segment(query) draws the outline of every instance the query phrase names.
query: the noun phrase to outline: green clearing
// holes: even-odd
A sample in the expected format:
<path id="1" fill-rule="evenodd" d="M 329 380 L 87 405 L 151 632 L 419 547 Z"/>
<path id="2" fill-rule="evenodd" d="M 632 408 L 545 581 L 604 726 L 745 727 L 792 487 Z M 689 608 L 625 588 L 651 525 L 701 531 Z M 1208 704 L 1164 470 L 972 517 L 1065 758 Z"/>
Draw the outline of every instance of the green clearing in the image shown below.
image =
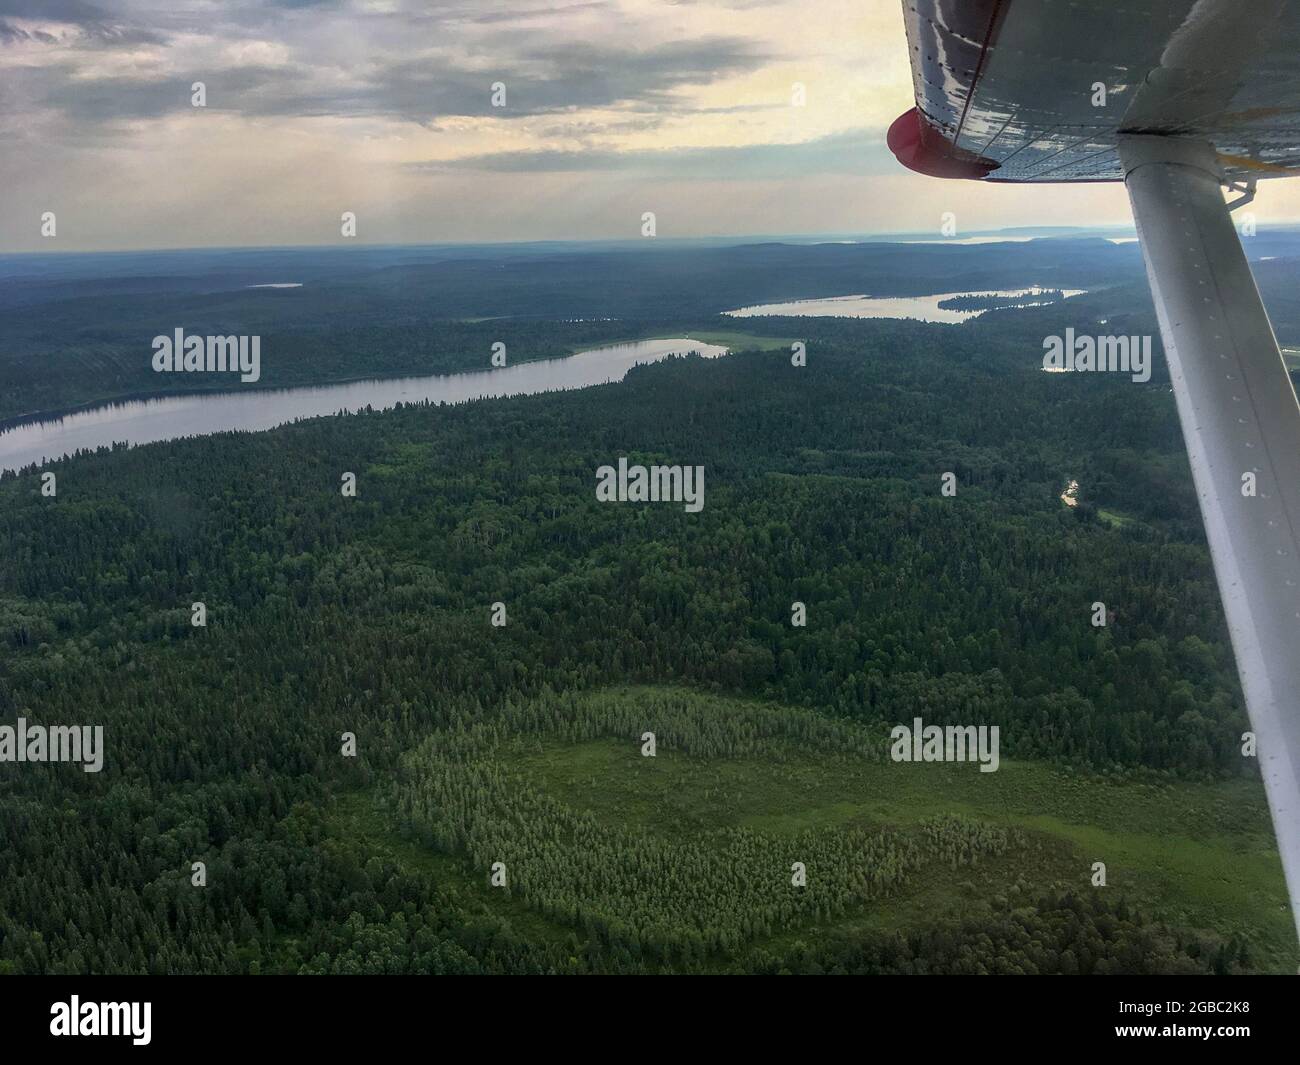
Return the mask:
<path id="1" fill-rule="evenodd" d="M 1121 528 L 1128 525 L 1134 524 L 1134 519 L 1114 510 L 1103 508 L 1098 508 L 1097 512 L 1098 518 L 1112 527 Z"/>
<path id="2" fill-rule="evenodd" d="M 636 732 L 577 739 L 553 729 L 511 734 L 491 754 L 491 771 L 543 800 L 536 806 L 519 805 L 520 821 L 545 818 L 553 803 L 568 811 L 575 824 L 597 826 L 620 853 L 644 847 L 687 870 L 693 846 L 737 832 L 797 861 L 804 846 L 830 864 L 846 839 L 850 847 L 880 831 L 911 839 L 924 834 L 926 822 L 949 815 L 1013 830 L 1007 850 L 982 853 L 962 865 L 926 858 L 877 897 L 814 917 L 800 915 L 747 941 L 769 947 L 862 929 L 905 930 L 972 913 L 996 897 L 1028 898 L 1040 890 L 1105 891 L 1121 895 L 1171 925 L 1244 938 L 1260 969 L 1295 972 L 1295 939 L 1261 786 L 1246 779 L 1210 784 L 1086 777 L 1050 764 L 1003 760 L 997 773 L 980 773 L 974 764 L 906 764 L 816 749 L 795 739 L 811 712 L 667 688 L 628 688 L 581 698 L 578 706 L 611 699 L 624 709 L 668 698 L 688 707 L 710 726 L 749 728 L 749 708 L 780 717 L 788 736 L 765 735 L 763 749 L 738 757 L 703 757 L 661 737 L 655 758 L 642 757 Z M 521 894 L 494 892 L 464 852 L 444 853 L 401 837 L 395 820 L 374 799 L 353 795 L 335 805 L 339 830 L 368 841 L 410 871 L 439 877 L 531 936 L 553 940 L 567 936 L 571 926 L 553 910 L 544 916 Z M 1091 865 L 1106 862 L 1108 887 L 1090 887 Z M 560 838 L 567 831 L 559 819 L 539 834 Z M 669 895 L 664 904 L 685 909 L 692 900 Z M 417 774 L 450 764 L 426 762 Z M 814 859 L 808 863 L 810 883 L 819 870 Z"/>
<path id="3" fill-rule="evenodd" d="M 519 764 L 544 789 L 572 805 L 650 830 L 670 833 L 699 832 L 730 825 L 783 835 L 827 825 L 906 826 L 938 814 L 954 813 L 1029 829 L 1041 837 L 1042 850 L 1001 862 L 1002 891 L 1021 878 L 1038 887 L 1053 885 L 1088 887 L 1092 861 L 1106 862 L 1109 890 L 1125 893 L 1171 922 L 1243 935 L 1282 962 L 1292 938 L 1291 917 L 1261 787 L 1245 781 L 1211 785 L 1115 783 L 1072 775 L 1045 764 L 1003 762 L 996 773 L 982 774 L 972 765 L 883 763 L 836 765 L 832 774 L 814 758 L 795 759 L 777 768 L 760 761 L 708 762 L 662 748 L 654 760 L 641 757 L 634 744 L 603 740 L 577 745 L 552 744 Z M 878 923 L 900 926 L 932 914 L 936 903 L 959 910 L 970 901 L 954 891 L 968 877 L 955 877 L 891 913 L 877 914 Z"/>

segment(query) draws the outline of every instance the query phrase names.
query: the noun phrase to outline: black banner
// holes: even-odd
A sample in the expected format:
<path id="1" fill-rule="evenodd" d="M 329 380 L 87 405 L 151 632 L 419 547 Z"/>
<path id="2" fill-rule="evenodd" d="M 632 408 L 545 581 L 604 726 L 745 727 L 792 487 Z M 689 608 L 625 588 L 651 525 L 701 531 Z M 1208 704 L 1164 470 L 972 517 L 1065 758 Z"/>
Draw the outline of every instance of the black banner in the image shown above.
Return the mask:
<path id="1" fill-rule="evenodd" d="M 1012 1049 L 1070 1051 L 1128 1043 L 1181 1053 L 1194 1044 L 1231 1052 L 1224 1044 L 1282 1048 L 1284 1035 L 1294 1028 L 1294 982 L 1280 978 L 868 978 L 822 982 L 752 979 L 727 985 L 704 976 L 710 987 L 642 978 L 634 986 L 591 977 L 582 983 L 499 981 L 407 977 L 261 978 L 199 977 L 54 977 L 7 980 L 2 986 L 3 1050 L 116 1052 L 239 1051 L 285 1046 L 296 1051 L 373 1051 L 393 1040 L 446 1048 L 450 1040 L 481 1039 L 485 1053 L 526 1040 L 534 1051 L 555 1046 L 562 1026 L 580 1047 L 637 1045 L 653 1053 L 654 1030 L 663 1032 L 663 1054 L 679 1054 L 688 1033 L 706 1031 L 737 1045 L 756 1038 L 817 1052 L 831 1036 L 880 1039 L 926 1051 L 949 1046 L 976 1051 Z"/>

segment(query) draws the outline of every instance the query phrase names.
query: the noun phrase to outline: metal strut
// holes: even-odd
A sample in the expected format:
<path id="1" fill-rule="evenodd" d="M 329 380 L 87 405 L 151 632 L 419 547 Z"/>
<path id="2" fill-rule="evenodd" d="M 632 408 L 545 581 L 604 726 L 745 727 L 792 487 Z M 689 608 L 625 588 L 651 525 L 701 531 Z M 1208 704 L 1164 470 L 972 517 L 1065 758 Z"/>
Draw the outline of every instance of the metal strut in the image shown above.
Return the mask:
<path id="1" fill-rule="evenodd" d="M 1120 152 L 1212 559 L 1248 710 L 1298 931 L 1300 927 L 1300 657 L 1300 406 L 1221 191 L 1222 176 L 1211 145 L 1171 137 L 1121 136 Z"/>
<path id="2" fill-rule="evenodd" d="M 1252 202 L 1256 196 L 1257 180 L 1253 178 L 1243 182 L 1224 181 L 1225 188 L 1241 193 L 1235 200 L 1229 201 L 1226 205 L 1226 209 L 1231 212 Z"/>

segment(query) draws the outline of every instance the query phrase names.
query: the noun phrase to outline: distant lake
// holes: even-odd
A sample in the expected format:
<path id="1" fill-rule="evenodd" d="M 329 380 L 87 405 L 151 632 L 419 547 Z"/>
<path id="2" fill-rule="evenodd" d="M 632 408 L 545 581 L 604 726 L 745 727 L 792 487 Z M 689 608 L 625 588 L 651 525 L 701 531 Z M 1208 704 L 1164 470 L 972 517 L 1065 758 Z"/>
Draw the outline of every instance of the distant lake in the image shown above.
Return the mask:
<path id="1" fill-rule="evenodd" d="M 958 310 L 938 307 L 940 302 L 960 297 L 1012 297 L 1044 295 L 1053 290 L 1036 286 L 1022 289 L 955 292 L 913 297 L 893 297 L 883 298 L 860 295 L 801 300 L 753 306 L 723 312 L 734 317 L 779 316 L 825 316 L 838 317 L 916 319 L 924 321 L 955 324 L 963 322 L 987 312 L 983 310 Z M 1046 298 L 1038 301 L 1029 301 L 1020 306 L 1040 306 L 1054 301 Z M 1066 297 L 1082 294 L 1086 290 L 1063 290 Z"/>
<path id="2" fill-rule="evenodd" d="M 487 371 L 363 381 L 334 385 L 208 393 L 105 404 L 57 418 L 35 421 L 0 430 L 0 469 L 14 470 L 72 453 L 123 442 L 134 445 L 232 430 L 264 430 L 296 420 L 365 408 L 386 409 L 400 403 L 431 402 L 450 403 L 587 387 L 621 380 L 632 366 L 660 361 L 672 355 L 696 352 L 709 359 L 727 354 L 728 348 L 683 338 L 638 341 L 592 349 L 568 357 L 528 362 Z"/>

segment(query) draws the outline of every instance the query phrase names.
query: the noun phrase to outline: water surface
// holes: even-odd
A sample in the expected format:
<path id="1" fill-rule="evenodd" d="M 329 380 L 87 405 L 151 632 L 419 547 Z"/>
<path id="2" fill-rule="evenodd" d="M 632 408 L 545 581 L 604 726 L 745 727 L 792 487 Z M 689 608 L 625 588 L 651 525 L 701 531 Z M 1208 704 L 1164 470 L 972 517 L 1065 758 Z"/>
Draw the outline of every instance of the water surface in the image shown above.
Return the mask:
<path id="1" fill-rule="evenodd" d="M 912 297 L 874 297 L 859 295 L 801 300 L 752 306 L 724 312 L 732 317 L 793 316 L 914 319 L 925 321 L 955 324 L 963 322 L 987 312 L 983 310 L 940 308 L 939 302 L 964 296 L 987 297 L 1022 297 L 1045 296 L 1040 300 L 1030 300 L 1017 306 L 1039 306 L 1055 301 L 1045 295 L 1053 289 L 1033 286 L 1019 289 L 954 292 Z M 1064 297 L 1082 294 L 1085 290 L 1063 289 Z"/>
<path id="2" fill-rule="evenodd" d="M 158 398 L 101 405 L 61 417 L 21 424 L 0 432 L 0 469 L 14 470 L 86 449 L 126 442 L 133 445 L 232 430 L 264 430 L 298 419 L 370 408 L 385 409 L 400 403 L 428 401 L 448 403 L 587 387 L 621 380 L 632 366 L 660 361 L 674 354 L 696 352 L 711 358 L 727 354 L 728 348 L 684 338 L 635 341 L 593 349 L 562 358 L 529 362 L 485 371 L 352 382 L 343 384 L 279 389 L 256 389 Z"/>

